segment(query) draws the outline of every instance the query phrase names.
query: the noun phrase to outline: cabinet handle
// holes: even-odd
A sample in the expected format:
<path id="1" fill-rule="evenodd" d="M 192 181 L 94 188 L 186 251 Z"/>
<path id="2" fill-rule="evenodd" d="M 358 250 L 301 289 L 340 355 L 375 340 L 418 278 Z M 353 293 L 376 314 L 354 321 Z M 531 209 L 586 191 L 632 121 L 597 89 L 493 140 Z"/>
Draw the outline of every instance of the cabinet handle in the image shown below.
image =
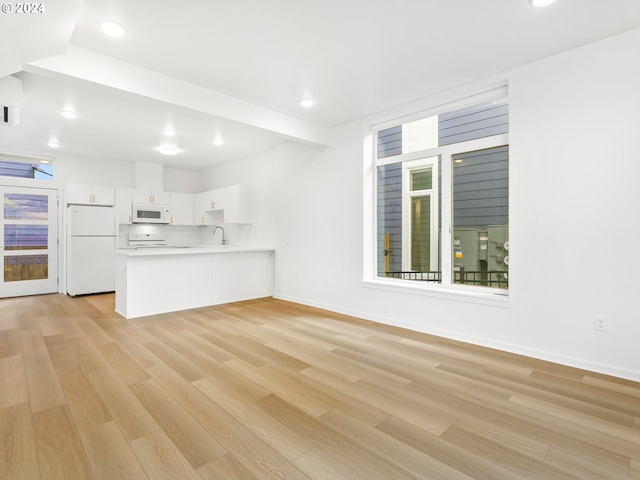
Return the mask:
<path id="1" fill-rule="evenodd" d="M 127 223 L 131 224 L 132 222 L 132 215 L 129 215 L 129 222 Z"/>
<path id="2" fill-rule="evenodd" d="M 150 195 L 150 203 L 154 203 L 154 195 Z"/>
<path id="3" fill-rule="evenodd" d="M 211 201 L 211 209 L 214 209 L 215 207 L 215 202 L 213 201 Z"/>

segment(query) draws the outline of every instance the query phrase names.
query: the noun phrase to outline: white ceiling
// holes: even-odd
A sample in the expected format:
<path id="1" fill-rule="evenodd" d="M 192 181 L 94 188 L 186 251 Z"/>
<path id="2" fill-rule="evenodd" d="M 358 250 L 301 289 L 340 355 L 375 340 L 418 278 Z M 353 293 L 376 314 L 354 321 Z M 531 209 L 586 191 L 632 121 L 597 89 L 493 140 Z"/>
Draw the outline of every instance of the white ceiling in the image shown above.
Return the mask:
<path id="1" fill-rule="evenodd" d="M 640 0 L 558 0 L 548 8 L 533 8 L 527 0 L 327 0 L 311 2 L 302 0 L 134 0 L 58 0 L 44 3 L 49 11 L 27 17 L 14 14 L 0 15 L 0 76 L 15 73 L 24 83 L 20 126 L 0 126 L 0 150 L 54 155 L 59 152 L 87 156 L 162 163 L 200 171 L 263 151 L 287 140 L 325 145 L 329 128 L 456 86 L 500 72 L 640 26 Z M 107 17 L 126 24 L 128 35 L 119 39 L 108 38 L 99 31 L 99 22 Z M 156 149 L 162 144 L 173 142 L 181 152 L 175 157 L 161 156 Z M 57 114 L 66 105 L 77 109 L 80 117 L 71 123 Z M 302 109 L 297 102 L 308 95 L 318 102 L 312 109 Z M 162 136 L 162 128 L 171 125 L 178 133 L 172 140 Z M 56 152 L 47 151 L 46 143 L 54 138 L 62 145 Z M 215 136 L 224 136 L 225 145 L 217 148 L 212 142 Z"/>

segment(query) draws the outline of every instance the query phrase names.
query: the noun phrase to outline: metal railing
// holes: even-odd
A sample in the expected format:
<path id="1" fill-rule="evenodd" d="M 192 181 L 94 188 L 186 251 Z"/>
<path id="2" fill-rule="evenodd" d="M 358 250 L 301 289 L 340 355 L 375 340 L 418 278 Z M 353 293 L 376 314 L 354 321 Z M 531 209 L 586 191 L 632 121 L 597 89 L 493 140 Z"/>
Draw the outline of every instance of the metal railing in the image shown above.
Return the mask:
<path id="1" fill-rule="evenodd" d="M 438 283 L 441 281 L 441 272 L 439 271 L 422 272 L 412 271 L 398 271 L 394 272 L 387 272 L 385 275 L 386 277 L 407 280 L 422 281 Z"/>
<path id="2" fill-rule="evenodd" d="M 507 272 L 499 271 L 471 271 L 461 270 L 453 272 L 453 283 L 458 284 L 482 286 L 487 286 L 504 289 L 508 289 L 508 281 Z M 440 283 L 442 278 L 441 271 L 430 271 L 426 272 L 410 271 L 393 271 L 384 273 L 386 277 L 406 280 L 427 282 L 434 283 Z"/>

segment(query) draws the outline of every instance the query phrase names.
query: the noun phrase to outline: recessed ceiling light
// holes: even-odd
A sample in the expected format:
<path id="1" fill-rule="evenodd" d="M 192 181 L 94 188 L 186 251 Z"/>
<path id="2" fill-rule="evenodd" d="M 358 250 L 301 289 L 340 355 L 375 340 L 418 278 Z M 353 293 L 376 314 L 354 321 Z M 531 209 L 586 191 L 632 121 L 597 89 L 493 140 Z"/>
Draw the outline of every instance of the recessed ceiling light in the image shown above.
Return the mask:
<path id="1" fill-rule="evenodd" d="M 309 108 L 315 105 L 315 101 L 313 99 L 309 98 L 305 98 L 300 101 L 300 104 L 302 107 Z"/>
<path id="2" fill-rule="evenodd" d="M 163 131 L 164 134 L 168 136 L 173 136 L 177 133 L 171 128 L 165 128 Z"/>
<path id="3" fill-rule="evenodd" d="M 48 146 L 52 148 L 57 148 L 60 146 L 58 142 L 54 141 L 51 141 L 47 143 Z M 46 162 L 44 161 L 40 161 L 40 163 L 44 163 Z M 47 164 L 49 162 L 47 161 L 46 161 Z"/>
<path id="4" fill-rule="evenodd" d="M 224 141 L 222 139 L 218 138 L 216 138 L 215 140 L 214 138 L 213 144 L 217 146 L 221 146 L 224 145 Z"/>
<path id="5" fill-rule="evenodd" d="M 75 119 L 79 116 L 78 115 L 75 111 L 69 110 L 65 110 L 61 111 L 61 113 L 62 116 L 68 119 Z"/>
<path id="6" fill-rule="evenodd" d="M 177 155 L 178 151 L 178 149 L 174 147 L 170 147 L 166 146 L 164 147 L 160 147 L 159 150 L 161 154 L 170 156 Z"/>
<path id="7" fill-rule="evenodd" d="M 127 30 L 124 26 L 117 22 L 110 20 L 106 20 L 101 23 L 101 28 L 103 32 L 110 36 L 115 37 L 121 37 L 127 34 Z"/>
<path id="8" fill-rule="evenodd" d="M 530 4 L 537 7 L 541 7 L 549 5 L 555 1 L 556 0 L 529 0 Z"/>

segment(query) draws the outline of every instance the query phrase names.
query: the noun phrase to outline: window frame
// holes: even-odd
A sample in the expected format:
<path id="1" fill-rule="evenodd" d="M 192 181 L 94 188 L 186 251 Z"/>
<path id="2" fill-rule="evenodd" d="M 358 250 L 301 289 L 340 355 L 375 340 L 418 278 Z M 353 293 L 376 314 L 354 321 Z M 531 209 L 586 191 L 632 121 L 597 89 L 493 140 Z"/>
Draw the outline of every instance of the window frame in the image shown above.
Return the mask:
<path id="1" fill-rule="evenodd" d="M 462 99 L 439 103 L 436 107 L 421 109 L 381 121 L 370 121 L 364 125 L 364 194 L 363 283 L 365 287 L 479 303 L 498 306 L 509 306 L 509 290 L 500 289 L 484 286 L 461 285 L 453 283 L 453 250 L 452 246 L 453 214 L 453 164 L 453 155 L 502 146 L 509 146 L 509 134 L 506 133 L 378 159 L 377 154 L 377 133 L 382 130 L 431 116 L 445 113 L 508 96 L 506 84 L 501 84 L 481 93 L 470 93 Z M 378 276 L 377 171 L 379 166 L 397 163 L 409 162 L 432 157 L 440 157 L 440 174 L 442 178 L 440 193 L 442 204 L 440 229 L 442 234 L 439 240 L 441 283 L 421 282 Z M 406 213 L 403 205 L 403 219 Z"/>
<path id="2" fill-rule="evenodd" d="M 402 270 L 411 270 L 413 252 L 411 246 L 413 231 L 411 205 L 412 198 L 426 197 L 430 197 L 430 229 L 431 239 L 429 256 L 430 255 L 430 265 L 439 265 L 439 251 L 438 230 L 439 226 L 438 217 L 438 202 L 439 196 L 438 180 L 439 168 L 438 170 L 439 157 L 427 157 L 402 163 L 402 223 L 403 227 L 402 234 Z M 411 190 L 411 174 L 415 171 L 419 171 L 427 168 L 431 168 L 432 176 L 432 184 L 430 189 L 418 190 Z"/>
<path id="3" fill-rule="evenodd" d="M 35 187 L 50 188 L 57 183 L 56 170 L 56 162 L 54 157 L 41 156 L 37 155 L 26 155 L 11 153 L 0 152 L 0 161 L 17 164 L 46 165 L 50 165 L 53 173 L 49 174 L 51 178 L 46 179 L 14 176 L 6 175 L 0 175 L 0 183 L 4 185 L 22 185 L 30 187 Z"/>

